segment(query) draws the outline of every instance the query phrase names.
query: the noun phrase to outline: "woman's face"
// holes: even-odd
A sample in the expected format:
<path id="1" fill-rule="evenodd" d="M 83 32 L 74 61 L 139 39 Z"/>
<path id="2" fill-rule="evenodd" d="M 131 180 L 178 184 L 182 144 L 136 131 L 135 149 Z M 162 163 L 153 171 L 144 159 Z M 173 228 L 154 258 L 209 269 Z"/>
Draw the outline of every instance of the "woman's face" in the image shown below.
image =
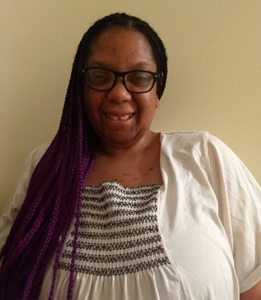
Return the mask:
<path id="1" fill-rule="evenodd" d="M 121 77 L 118 77 L 115 85 L 111 91 L 99 91 L 91 89 L 85 85 L 85 92 L 86 102 L 85 104 L 87 116 L 93 128 L 100 138 L 103 145 L 109 145 L 118 148 L 128 147 L 143 139 L 145 141 L 150 136 L 151 132 L 149 128 L 156 109 L 159 105 L 159 100 L 157 94 L 157 85 L 156 83 L 150 92 L 139 94 L 128 92 L 124 86 Z M 101 67 L 120 72 L 135 70 L 157 71 L 157 67 L 152 55 L 152 50 L 150 44 L 142 34 L 136 31 L 120 28 L 113 28 L 104 31 L 95 39 L 91 48 L 91 52 L 86 62 L 86 67 Z"/>

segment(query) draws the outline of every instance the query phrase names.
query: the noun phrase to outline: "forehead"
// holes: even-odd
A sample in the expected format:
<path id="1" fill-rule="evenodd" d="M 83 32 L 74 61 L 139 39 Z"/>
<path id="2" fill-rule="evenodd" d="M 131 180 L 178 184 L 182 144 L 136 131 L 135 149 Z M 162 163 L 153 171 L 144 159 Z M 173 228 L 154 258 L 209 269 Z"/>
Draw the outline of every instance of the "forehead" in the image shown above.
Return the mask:
<path id="1" fill-rule="evenodd" d="M 144 35 L 136 30 L 123 28 L 119 27 L 107 29 L 102 32 L 93 40 L 88 57 L 87 58 L 87 63 L 91 64 L 96 61 L 108 63 L 108 61 L 116 61 L 119 63 L 124 62 L 126 63 L 127 61 L 135 63 L 139 63 L 143 61 L 148 64 L 155 63 L 152 52 L 152 49 L 148 41 Z"/>

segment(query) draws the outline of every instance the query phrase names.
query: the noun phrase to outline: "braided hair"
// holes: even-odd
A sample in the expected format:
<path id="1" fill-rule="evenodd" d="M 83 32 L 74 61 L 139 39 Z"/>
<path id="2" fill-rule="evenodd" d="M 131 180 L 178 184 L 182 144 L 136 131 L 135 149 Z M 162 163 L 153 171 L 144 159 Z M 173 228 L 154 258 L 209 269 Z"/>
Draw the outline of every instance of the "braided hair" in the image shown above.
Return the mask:
<path id="1" fill-rule="evenodd" d="M 24 201 L 0 255 L 2 263 L 0 271 L 0 300 L 8 299 L 17 300 L 38 300 L 45 272 L 48 264 L 55 253 L 55 259 L 53 270 L 53 279 L 49 297 L 49 300 L 54 300 L 55 281 L 58 269 L 59 259 L 65 239 L 72 221 L 75 216 L 75 231 L 72 254 L 69 285 L 68 287 L 67 300 L 71 300 L 73 296 L 74 275 L 78 233 L 79 229 L 81 200 L 81 192 L 87 177 L 90 173 L 94 162 L 94 154 L 98 139 L 87 118 L 84 107 L 84 82 L 81 71 L 90 52 L 92 44 L 97 36 L 103 31 L 109 28 L 118 27 L 135 30 L 143 34 L 150 44 L 157 67 L 157 71 L 162 75 L 158 85 L 158 99 L 163 95 L 167 76 L 167 59 L 165 47 L 155 31 L 145 22 L 136 17 L 130 16 L 124 13 L 115 13 L 101 19 L 94 23 L 84 35 L 79 45 L 74 61 L 61 119 L 58 131 L 52 142 L 33 172 Z"/>

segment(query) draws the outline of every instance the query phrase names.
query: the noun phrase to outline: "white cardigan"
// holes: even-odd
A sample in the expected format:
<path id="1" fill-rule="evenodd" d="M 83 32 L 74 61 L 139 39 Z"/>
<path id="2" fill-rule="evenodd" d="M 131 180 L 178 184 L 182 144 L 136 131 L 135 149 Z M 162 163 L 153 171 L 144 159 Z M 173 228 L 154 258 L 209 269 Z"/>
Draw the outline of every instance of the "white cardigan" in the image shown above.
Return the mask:
<path id="1" fill-rule="evenodd" d="M 155 300 L 197 300 L 201 299 L 216 300 L 239 300 L 239 294 L 251 288 L 261 277 L 261 190 L 258 184 L 239 158 L 221 141 L 205 132 L 182 132 L 178 133 L 161 133 L 161 150 L 160 161 L 163 183 L 158 192 L 158 207 L 157 214 L 159 230 L 165 252 L 170 262 L 170 266 L 159 267 L 159 270 L 150 270 L 114 277 L 104 277 L 82 274 L 77 274 L 75 284 L 74 299 L 81 300 L 125 299 L 132 300 L 142 299 Z M 24 171 L 12 200 L 6 208 L 0 222 L 0 248 L 3 246 L 12 224 L 22 204 L 32 172 L 49 145 L 45 144 L 34 150 L 27 159 Z M 57 299 L 64 299 L 67 292 L 68 272 L 59 269 L 56 294 Z M 40 300 L 48 299 L 52 263 L 47 271 Z"/>

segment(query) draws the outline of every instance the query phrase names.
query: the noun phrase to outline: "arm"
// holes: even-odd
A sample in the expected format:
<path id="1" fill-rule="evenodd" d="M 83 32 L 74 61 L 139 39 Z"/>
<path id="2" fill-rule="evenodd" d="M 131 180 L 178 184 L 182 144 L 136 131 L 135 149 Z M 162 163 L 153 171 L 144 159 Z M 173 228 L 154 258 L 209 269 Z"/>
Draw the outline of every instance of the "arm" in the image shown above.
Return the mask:
<path id="1" fill-rule="evenodd" d="M 241 294 L 240 300 L 261 300 L 261 283 L 259 283 L 261 276 L 261 213 L 261 190 L 259 185 L 238 157 L 225 145 L 215 138 L 211 136 L 208 145 L 210 164 L 210 181 L 217 197 L 219 205 L 219 215 L 222 222 L 228 238 L 233 256 Z"/>
<path id="2" fill-rule="evenodd" d="M 25 197 L 27 190 L 28 185 L 35 167 L 45 152 L 49 145 L 49 143 L 47 143 L 37 148 L 33 151 L 30 154 L 27 158 L 23 170 L 22 175 L 18 183 L 15 191 L 5 208 L 2 217 L 0 214 L 0 253 L 2 248 L 5 243 L 15 219 L 20 209 Z"/>
<path id="3" fill-rule="evenodd" d="M 261 298 L 261 280 L 256 284 L 249 290 L 241 294 L 240 295 L 240 300 L 260 300 Z"/>

